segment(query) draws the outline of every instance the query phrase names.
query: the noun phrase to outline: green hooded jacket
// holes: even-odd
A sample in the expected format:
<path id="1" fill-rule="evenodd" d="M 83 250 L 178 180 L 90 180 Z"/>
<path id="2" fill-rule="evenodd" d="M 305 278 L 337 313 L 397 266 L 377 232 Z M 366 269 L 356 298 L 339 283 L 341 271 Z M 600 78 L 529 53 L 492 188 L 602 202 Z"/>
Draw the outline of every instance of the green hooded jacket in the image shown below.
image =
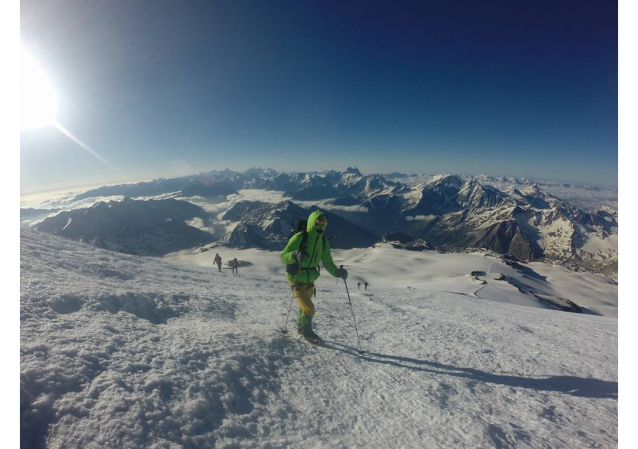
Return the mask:
<path id="1" fill-rule="evenodd" d="M 327 238 L 322 238 L 322 234 L 318 232 L 315 227 L 315 221 L 324 212 L 317 210 L 311 213 L 307 221 L 307 233 L 308 233 L 305 250 L 309 255 L 300 266 L 299 270 L 295 276 L 286 272 L 286 279 L 289 281 L 305 283 L 314 283 L 319 276 L 318 270 L 316 268 L 321 262 L 326 270 L 336 278 L 337 268 L 332 259 Z M 286 264 L 297 264 L 296 260 L 293 256 L 293 252 L 299 249 L 303 236 L 303 232 L 299 232 L 292 236 L 280 256 L 281 260 Z"/>

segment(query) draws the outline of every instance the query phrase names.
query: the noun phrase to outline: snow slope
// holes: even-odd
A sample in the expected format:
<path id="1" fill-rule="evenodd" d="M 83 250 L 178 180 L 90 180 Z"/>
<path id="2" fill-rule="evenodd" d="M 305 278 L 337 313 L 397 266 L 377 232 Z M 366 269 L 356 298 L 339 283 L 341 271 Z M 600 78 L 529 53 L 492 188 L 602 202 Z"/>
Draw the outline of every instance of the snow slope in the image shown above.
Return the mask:
<path id="1" fill-rule="evenodd" d="M 610 278 L 594 273 L 569 271 L 562 267 L 543 263 L 520 264 L 528 271 L 522 273 L 511 267 L 501 258 L 482 251 L 463 253 L 441 253 L 434 251 L 411 251 L 396 249 L 389 243 L 379 243 L 370 248 L 362 248 L 346 250 L 331 250 L 336 264 L 343 264 L 349 271 L 349 282 L 355 289 L 357 282 L 367 282 L 376 287 L 403 290 L 410 286 L 420 291 L 435 293 L 443 291 L 480 299 L 544 308 L 554 308 L 546 302 L 540 301 L 534 294 L 547 298 L 558 298 L 567 299 L 584 308 L 586 313 L 617 317 L 618 311 L 618 284 Z M 211 268 L 216 253 L 220 254 L 224 261 L 237 257 L 241 261 L 250 261 L 250 273 L 261 274 L 271 279 L 284 278 L 284 268 L 279 259 L 279 253 L 253 249 L 240 249 L 218 246 L 204 252 L 200 250 L 187 250 L 167 255 L 165 259 L 179 265 L 194 265 Z M 474 276 L 469 274 L 474 271 L 483 271 L 484 275 Z M 521 293 L 519 287 L 526 291 Z"/>
<path id="2" fill-rule="evenodd" d="M 320 349 L 277 332 L 285 320 L 290 298 L 288 288 L 280 276 L 268 271 L 270 253 L 261 252 L 262 261 L 241 270 L 239 277 L 195 265 L 201 258 L 214 256 L 214 250 L 196 255 L 178 254 L 166 260 L 119 254 L 43 233 L 25 230 L 21 231 L 21 434 L 23 447 L 97 448 L 102 447 L 199 448 L 308 447 L 312 448 L 471 447 L 617 447 L 617 319 L 528 307 L 471 298 L 473 280 L 452 273 L 449 279 L 432 269 L 413 290 L 406 290 L 403 280 L 377 273 L 369 291 L 356 290 L 358 266 L 379 269 L 370 254 L 335 253 L 335 260 L 351 263 L 350 292 L 365 355 L 359 355 L 344 286 L 324 275 L 318 282 L 316 328 L 328 343 Z M 449 265 L 465 264 L 459 273 L 483 259 L 487 265 L 486 277 L 502 268 L 499 259 L 462 253 Z M 457 283 L 468 295 L 441 289 Z M 434 267 L 436 254 L 423 262 Z M 380 248 L 389 257 L 394 255 L 387 247 Z"/>

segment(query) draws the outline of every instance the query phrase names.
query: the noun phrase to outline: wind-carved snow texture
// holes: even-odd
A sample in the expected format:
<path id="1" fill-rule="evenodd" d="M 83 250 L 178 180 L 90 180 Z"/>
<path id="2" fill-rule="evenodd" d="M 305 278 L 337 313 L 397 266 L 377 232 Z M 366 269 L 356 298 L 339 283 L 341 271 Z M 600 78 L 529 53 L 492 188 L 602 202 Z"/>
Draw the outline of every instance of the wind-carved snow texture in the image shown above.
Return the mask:
<path id="1" fill-rule="evenodd" d="M 508 284 L 492 281 L 507 266 L 498 259 L 477 255 L 428 255 L 423 265 L 430 274 L 436 257 L 478 267 L 455 292 L 451 281 L 444 276 L 423 281 L 415 291 L 372 280 L 368 291 L 349 288 L 365 355 L 359 354 L 344 286 L 324 274 L 317 284 L 315 328 L 327 343 L 320 349 L 279 333 L 289 307 L 290 291 L 282 277 L 243 271 L 239 276 L 157 259 L 115 253 L 41 232 L 21 231 L 21 446 L 25 448 L 117 448 L 306 447 L 314 448 L 463 447 L 615 447 L 617 443 L 617 320 L 607 317 L 568 313 L 472 298 L 480 277 L 498 286 Z M 386 249 L 377 248 L 371 253 L 355 253 L 362 263 L 351 266 L 352 280 Z M 498 290 L 485 284 L 481 297 Z M 388 247 L 397 254 L 423 254 Z"/>

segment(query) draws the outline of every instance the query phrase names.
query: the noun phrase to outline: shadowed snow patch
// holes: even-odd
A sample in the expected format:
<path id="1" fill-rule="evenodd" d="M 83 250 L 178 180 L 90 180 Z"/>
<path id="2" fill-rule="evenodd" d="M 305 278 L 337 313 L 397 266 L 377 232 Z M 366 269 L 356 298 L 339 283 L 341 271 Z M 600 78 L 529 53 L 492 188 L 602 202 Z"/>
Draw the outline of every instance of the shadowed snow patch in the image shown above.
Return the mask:
<path id="1" fill-rule="evenodd" d="M 62 314 L 68 314 L 79 311 L 82 307 L 83 301 L 80 297 L 70 294 L 64 294 L 54 298 L 49 301 L 50 307 L 56 312 Z"/>
<path id="2" fill-rule="evenodd" d="M 139 318 L 147 320 L 154 324 L 165 324 L 168 319 L 178 317 L 179 313 L 171 308 L 158 306 L 157 302 L 160 302 L 163 298 L 154 294 L 127 292 L 119 295 L 109 295 L 101 297 L 98 301 L 103 308 L 109 312 L 116 314 L 121 311 L 133 314 Z"/>
<path id="3" fill-rule="evenodd" d="M 124 280 L 131 280 L 136 276 L 132 273 L 128 273 L 107 264 L 88 264 L 84 267 L 83 272 L 87 274 L 96 275 L 102 278 L 112 278 Z"/>

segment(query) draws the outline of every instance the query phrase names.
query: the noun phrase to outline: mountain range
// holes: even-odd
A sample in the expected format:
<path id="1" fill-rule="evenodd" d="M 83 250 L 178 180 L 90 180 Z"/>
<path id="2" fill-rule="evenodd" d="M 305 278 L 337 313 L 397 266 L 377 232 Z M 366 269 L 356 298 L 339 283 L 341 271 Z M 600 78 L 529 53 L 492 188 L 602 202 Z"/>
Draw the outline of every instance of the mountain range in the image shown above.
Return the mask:
<path id="1" fill-rule="evenodd" d="M 135 255 L 159 256 L 183 249 L 205 244 L 212 241 L 212 235 L 187 224 L 186 221 L 198 217 L 205 217 L 209 215 L 201 208 L 188 202 L 171 199 L 141 201 L 129 199 L 119 201 L 99 202 L 88 208 L 81 208 L 68 211 L 63 211 L 45 219 L 33 228 L 37 230 L 89 243 L 98 247 Z"/>
<path id="2" fill-rule="evenodd" d="M 164 254 L 168 251 L 208 243 L 214 240 L 231 247 L 279 250 L 283 247 L 296 220 L 306 218 L 311 211 L 320 208 L 326 212 L 330 223 L 327 234 L 334 237 L 330 247 L 339 248 L 367 247 L 389 235 L 398 233 L 423 243 L 415 246 L 452 251 L 470 248 L 479 248 L 513 256 L 523 261 L 545 260 L 615 276 L 617 272 L 618 212 L 610 208 L 585 211 L 543 190 L 538 184 L 517 179 L 516 183 L 528 182 L 520 189 L 504 183 L 505 188 L 497 188 L 484 176 L 437 175 L 415 185 L 391 180 L 379 174 L 364 175 L 356 168 L 348 168 L 345 172 L 331 171 L 320 173 L 285 173 L 257 168 L 243 172 L 215 171 L 200 175 L 93 189 L 76 196 L 77 201 L 106 196 L 124 196 L 124 202 L 99 203 L 90 208 L 59 212 L 36 225 L 39 230 L 92 242 L 97 245 L 135 254 Z M 226 235 L 219 239 L 186 223 L 197 216 L 203 222 L 228 224 Z M 280 192 L 282 200 L 274 202 L 241 200 L 241 190 L 254 189 Z M 228 202 L 228 208 L 222 214 L 209 213 L 188 201 Z M 170 194 L 171 199 L 148 200 L 148 197 Z M 156 236 L 139 245 L 143 234 Z M 144 196 L 146 201 L 135 199 Z"/>
<path id="3" fill-rule="evenodd" d="M 308 217 L 317 207 L 303 208 L 288 200 L 277 204 L 254 201 L 243 201 L 237 204 L 224 215 L 223 219 L 240 223 L 221 240 L 230 247 L 265 249 L 277 251 L 282 249 L 286 244 L 292 230 L 295 226 L 297 220 Z M 325 232 L 332 248 L 349 249 L 356 247 L 367 247 L 373 245 L 378 239 L 375 235 L 352 223 L 335 213 L 324 211 L 329 221 L 329 229 Z"/>

